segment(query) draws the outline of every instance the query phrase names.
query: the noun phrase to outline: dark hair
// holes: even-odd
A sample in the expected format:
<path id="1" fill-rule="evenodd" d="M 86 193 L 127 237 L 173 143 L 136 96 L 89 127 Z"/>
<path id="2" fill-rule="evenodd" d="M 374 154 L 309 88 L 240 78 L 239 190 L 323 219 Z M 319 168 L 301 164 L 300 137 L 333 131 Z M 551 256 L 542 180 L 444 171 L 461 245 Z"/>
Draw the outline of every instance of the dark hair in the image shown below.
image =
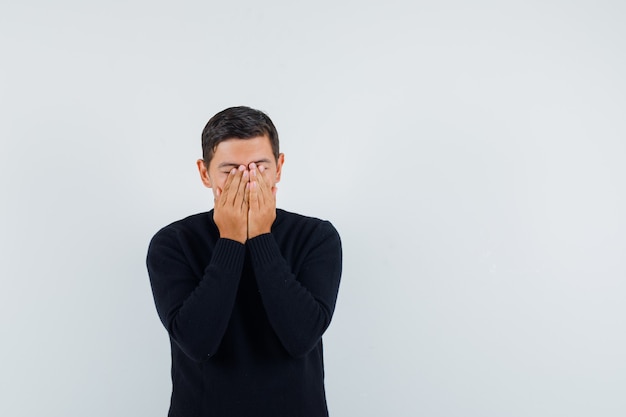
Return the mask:
<path id="1" fill-rule="evenodd" d="M 204 163 L 208 167 L 210 162 L 219 143 L 229 139 L 248 139 L 260 136 L 268 136 L 275 159 L 278 160 L 279 154 L 279 140 L 277 131 L 271 119 L 264 113 L 258 110 L 243 106 L 228 108 L 217 113 L 209 120 L 202 132 L 202 146 Z"/>

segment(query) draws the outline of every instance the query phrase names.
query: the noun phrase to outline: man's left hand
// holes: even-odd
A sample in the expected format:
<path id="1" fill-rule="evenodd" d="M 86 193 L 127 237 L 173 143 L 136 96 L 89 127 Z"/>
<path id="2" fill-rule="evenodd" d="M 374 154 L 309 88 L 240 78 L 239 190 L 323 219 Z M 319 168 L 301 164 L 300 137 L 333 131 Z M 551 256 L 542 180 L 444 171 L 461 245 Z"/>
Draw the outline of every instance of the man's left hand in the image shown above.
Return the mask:
<path id="1" fill-rule="evenodd" d="M 250 181 L 248 185 L 248 191 L 249 195 L 248 200 L 249 209 L 248 214 L 248 240 L 259 235 L 271 232 L 271 228 L 276 218 L 276 187 L 273 187 L 264 166 L 258 166 L 252 162 L 249 166 L 250 172 Z"/>

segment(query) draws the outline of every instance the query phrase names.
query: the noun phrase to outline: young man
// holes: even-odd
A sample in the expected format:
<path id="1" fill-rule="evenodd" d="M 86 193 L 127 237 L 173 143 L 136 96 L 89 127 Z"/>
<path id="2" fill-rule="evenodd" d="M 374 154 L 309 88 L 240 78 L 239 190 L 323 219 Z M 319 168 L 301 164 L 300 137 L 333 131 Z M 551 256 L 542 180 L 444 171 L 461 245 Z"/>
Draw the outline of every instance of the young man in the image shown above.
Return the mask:
<path id="1" fill-rule="evenodd" d="M 234 107 L 221 111 L 209 120 L 202 134 L 203 159 L 197 161 L 201 181 L 214 193 L 214 210 L 194 215 L 164 227 L 151 240 L 147 257 L 147 265 L 158 315 L 169 334 L 172 358 L 172 393 L 169 417 L 282 417 L 319 417 L 328 415 L 324 389 L 324 376 L 321 337 L 329 324 L 334 310 L 341 274 L 341 243 L 337 232 L 329 222 L 276 209 L 276 184 L 281 178 L 284 155 L 279 152 L 278 134 L 271 120 L 262 112 L 245 107 Z"/>

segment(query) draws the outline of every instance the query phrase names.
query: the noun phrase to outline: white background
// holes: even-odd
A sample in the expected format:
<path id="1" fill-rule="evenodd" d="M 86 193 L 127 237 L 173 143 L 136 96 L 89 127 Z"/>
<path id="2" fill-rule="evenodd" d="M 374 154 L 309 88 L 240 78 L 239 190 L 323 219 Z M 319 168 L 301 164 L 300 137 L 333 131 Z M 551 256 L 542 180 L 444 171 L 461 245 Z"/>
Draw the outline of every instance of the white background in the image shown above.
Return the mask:
<path id="1" fill-rule="evenodd" d="M 245 104 L 266 111 L 278 127 L 286 160 L 278 201 L 282 208 L 331 220 L 343 237 L 344 273 L 335 318 L 325 337 L 327 395 L 332 417 L 375 416 L 626 416 L 626 217 L 626 3 L 620 1 L 418 2 L 314 1 L 169 2 L 159 1 L 90 2 L 60 1 L 3 2 L 0 8 L 0 188 L 1 192 L 0 241 L 0 416 L 166 416 L 170 393 L 168 340 L 155 312 L 144 262 L 148 241 L 162 225 L 211 207 L 212 197 L 195 172 L 195 161 L 201 154 L 200 133 L 209 117 L 226 107 Z"/>

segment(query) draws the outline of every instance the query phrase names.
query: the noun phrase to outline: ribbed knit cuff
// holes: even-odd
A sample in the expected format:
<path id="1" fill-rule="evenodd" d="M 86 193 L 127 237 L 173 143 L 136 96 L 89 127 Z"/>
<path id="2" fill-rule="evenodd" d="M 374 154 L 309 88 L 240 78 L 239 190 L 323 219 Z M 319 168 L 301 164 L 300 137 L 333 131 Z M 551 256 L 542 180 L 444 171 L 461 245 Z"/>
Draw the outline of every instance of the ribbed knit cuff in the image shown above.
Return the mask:
<path id="1" fill-rule="evenodd" d="M 211 265 L 218 266 L 227 272 L 237 272 L 241 270 L 245 256 L 245 245 L 239 242 L 233 240 L 221 238 L 217 241 L 211 259 Z"/>
<path id="2" fill-rule="evenodd" d="M 271 262 L 282 256 L 280 249 L 271 233 L 266 233 L 253 238 L 247 241 L 247 245 L 249 249 L 253 267 L 258 267 Z"/>

